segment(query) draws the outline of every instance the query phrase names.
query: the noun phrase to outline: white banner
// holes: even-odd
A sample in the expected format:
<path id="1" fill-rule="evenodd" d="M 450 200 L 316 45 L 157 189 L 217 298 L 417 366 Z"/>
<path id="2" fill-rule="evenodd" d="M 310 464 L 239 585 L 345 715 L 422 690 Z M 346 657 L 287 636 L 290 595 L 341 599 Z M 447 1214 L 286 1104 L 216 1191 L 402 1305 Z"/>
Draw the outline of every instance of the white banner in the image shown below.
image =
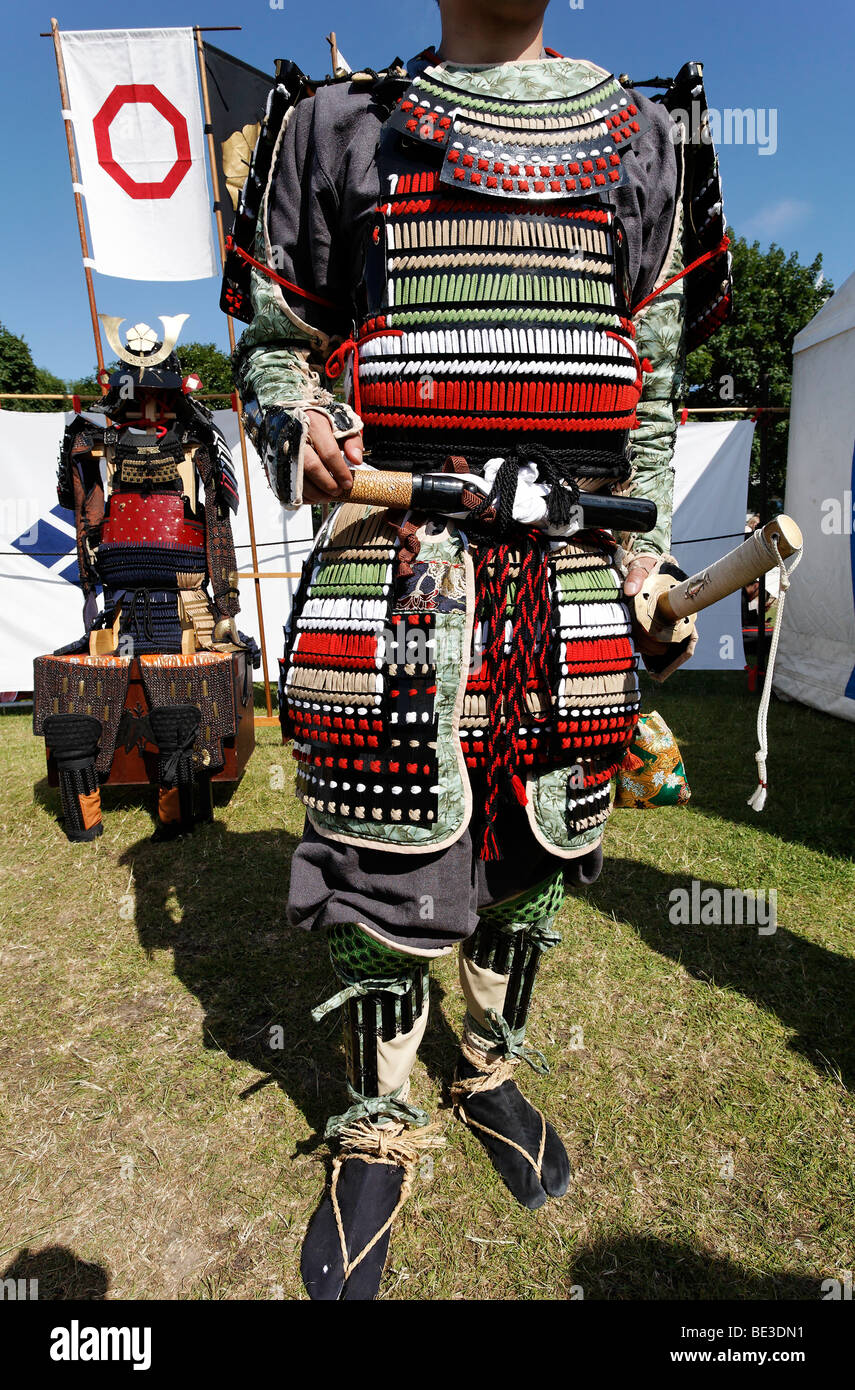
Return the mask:
<path id="1" fill-rule="evenodd" d="M 678 428 L 674 462 L 676 475 L 672 532 L 672 552 L 681 568 L 691 577 L 738 545 L 744 537 L 749 469 L 754 423 L 748 419 L 735 422 L 688 423 Z M 743 670 L 745 663 L 742 639 L 741 595 L 737 593 L 701 612 L 697 618 L 699 640 L 693 659 L 683 670 Z"/>
<path id="2" fill-rule="evenodd" d="M 194 280 L 220 274 L 215 250 L 193 29 L 192 28 L 61 32 L 61 44 L 68 85 L 70 106 L 93 247 L 94 267 L 102 274 L 129 279 L 160 281 Z"/>
<path id="3" fill-rule="evenodd" d="M 83 636 L 83 599 L 79 588 L 73 513 L 58 506 L 56 495 L 56 463 L 64 429 L 72 414 L 33 414 L 2 410 L 0 414 L 0 681 L 0 691 L 33 689 L 32 660 Z M 298 571 L 311 546 L 311 513 L 308 507 L 292 512 L 281 507 L 269 488 L 251 444 L 247 441 L 260 571 Z M 270 678 L 275 686 L 284 643 L 283 632 L 297 580 L 263 579 L 261 585 Z M 242 499 L 233 527 L 239 571 L 252 571 L 247 507 L 242 497 L 245 487 L 234 412 L 225 409 L 213 415 L 232 449 L 234 467 Z M 253 579 L 241 579 L 241 610 L 237 620 L 240 630 L 260 641 Z M 103 425 L 103 417 L 92 415 L 88 417 Z"/>

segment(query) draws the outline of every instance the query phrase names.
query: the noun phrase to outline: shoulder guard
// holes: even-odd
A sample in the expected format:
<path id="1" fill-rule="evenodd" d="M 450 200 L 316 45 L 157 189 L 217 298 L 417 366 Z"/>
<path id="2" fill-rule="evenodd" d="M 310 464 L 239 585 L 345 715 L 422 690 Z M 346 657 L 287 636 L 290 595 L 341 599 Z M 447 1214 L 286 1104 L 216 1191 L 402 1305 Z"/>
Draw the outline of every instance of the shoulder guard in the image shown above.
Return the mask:
<path id="1" fill-rule="evenodd" d="M 257 220 L 270 176 L 273 158 L 284 121 L 293 107 L 323 86 L 346 83 L 356 91 L 374 90 L 380 101 L 384 100 L 387 90 L 408 79 L 400 59 L 396 58 L 388 68 L 378 72 L 371 69 L 320 80 L 312 80 L 291 60 L 276 60 L 274 85 L 269 95 L 261 129 L 251 159 L 248 175 L 240 196 L 231 233 L 226 240 L 226 254 L 220 300 L 222 312 L 249 324 L 253 317 L 250 289 Z"/>
<path id="2" fill-rule="evenodd" d="M 235 514 L 239 505 L 239 492 L 231 454 L 224 435 L 217 425 L 212 422 L 212 440 L 209 447 L 213 461 L 218 497 L 221 504 Z"/>
<path id="3" fill-rule="evenodd" d="M 65 430 L 60 448 L 57 475 L 57 493 L 60 506 L 74 511 L 75 503 L 73 485 L 74 455 L 88 453 L 99 445 L 103 448 L 104 431 L 81 415 L 76 415 Z"/>
<path id="4" fill-rule="evenodd" d="M 203 428 L 199 427 L 182 435 L 184 445 L 197 446 L 193 453 L 195 465 L 206 485 L 209 479 L 213 479 L 217 502 L 224 514 L 226 510 L 236 513 L 239 506 L 240 496 L 231 453 L 224 434 L 210 415 Z"/>
<path id="5" fill-rule="evenodd" d="M 684 256 L 687 267 L 702 258 L 707 258 L 685 277 L 686 296 L 687 352 L 702 345 L 730 315 L 733 295 L 731 257 L 726 244 L 727 224 L 723 207 L 723 197 L 718 158 L 711 136 L 702 64 L 691 61 L 682 67 L 663 93 L 652 99 L 665 105 L 674 123 L 682 127 L 682 137 L 674 142 L 684 161 Z"/>
<path id="6" fill-rule="evenodd" d="M 430 66 L 407 83 L 387 125 L 405 140 L 432 151 L 440 163 L 439 182 L 448 190 L 505 200 L 548 202 L 576 200 L 607 192 L 623 182 L 623 157 L 650 124 L 617 77 L 607 75 L 578 96 L 545 98 L 534 101 L 474 95 L 448 82 L 439 68 Z"/>

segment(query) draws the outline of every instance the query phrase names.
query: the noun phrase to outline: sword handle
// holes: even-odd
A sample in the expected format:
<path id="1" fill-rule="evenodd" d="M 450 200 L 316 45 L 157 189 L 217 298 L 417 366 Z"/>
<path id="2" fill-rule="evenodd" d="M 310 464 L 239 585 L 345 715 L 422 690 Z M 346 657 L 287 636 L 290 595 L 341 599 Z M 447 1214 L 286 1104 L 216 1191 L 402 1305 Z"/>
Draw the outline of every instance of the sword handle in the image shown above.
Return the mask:
<path id="1" fill-rule="evenodd" d="M 402 508 L 411 507 L 417 510 L 459 512 L 462 507 L 461 494 L 466 485 L 456 474 L 433 473 L 418 475 L 388 471 L 358 468 L 353 472 L 353 486 L 348 501 Z M 656 503 L 647 499 L 589 493 L 581 493 L 577 504 L 582 510 L 585 525 L 613 531 L 620 530 L 642 533 L 653 530 L 657 519 Z"/>
<path id="2" fill-rule="evenodd" d="M 453 473 L 446 474 L 438 473 L 418 475 L 381 470 L 355 469 L 353 476 L 353 487 L 348 500 L 400 508 L 411 507 L 417 510 L 436 511 L 458 511 L 462 508 L 461 495 L 466 484 Z"/>
<path id="3" fill-rule="evenodd" d="M 803 537 L 797 523 L 787 515 L 780 515 L 758 529 L 742 544 L 703 571 L 676 585 L 660 596 L 657 605 L 657 618 L 664 625 L 671 624 L 700 611 L 750 584 L 779 564 L 772 544 L 775 539 L 781 559 L 787 559 L 803 547 Z"/>
<path id="4" fill-rule="evenodd" d="M 408 508 L 412 501 L 414 478 L 412 474 L 358 468 L 353 471 L 353 486 L 347 500 L 351 502 L 363 502 L 395 508 Z"/>

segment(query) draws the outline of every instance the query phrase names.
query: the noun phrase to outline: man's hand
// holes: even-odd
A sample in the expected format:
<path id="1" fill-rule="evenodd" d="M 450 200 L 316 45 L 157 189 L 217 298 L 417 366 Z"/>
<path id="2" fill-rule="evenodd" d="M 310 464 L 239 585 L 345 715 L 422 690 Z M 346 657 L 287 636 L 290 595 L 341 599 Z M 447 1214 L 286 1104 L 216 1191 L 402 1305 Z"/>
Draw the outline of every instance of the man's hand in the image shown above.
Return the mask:
<path id="1" fill-rule="evenodd" d="M 640 591 L 645 578 L 651 573 L 657 562 L 658 557 L 651 555 L 641 555 L 633 559 L 629 568 L 624 584 L 624 593 L 630 598 Z"/>
<path id="2" fill-rule="evenodd" d="M 641 590 L 645 580 L 656 566 L 659 557 L 652 555 L 639 555 L 632 560 L 623 586 L 624 592 L 628 597 L 633 597 Z M 652 656 L 663 655 L 667 650 L 667 644 L 658 641 L 646 634 L 639 634 L 636 638 L 636 645 L 643 654 Z"/>
<path id="3" fill-rule="evenodd" d="M 346 440 L 341 448 L 335 439 L 329 420 L 319 412 L 309 409 L 307 415 L 311 422 L 309 444 L 305 451 L 303 469 L 303 498 L 305 503 L 327 503 L 344 499 L 349 495 L 353 484 L 351 467 L 362 462 L 363 448 L 361 436 L 354 436 Z"/>

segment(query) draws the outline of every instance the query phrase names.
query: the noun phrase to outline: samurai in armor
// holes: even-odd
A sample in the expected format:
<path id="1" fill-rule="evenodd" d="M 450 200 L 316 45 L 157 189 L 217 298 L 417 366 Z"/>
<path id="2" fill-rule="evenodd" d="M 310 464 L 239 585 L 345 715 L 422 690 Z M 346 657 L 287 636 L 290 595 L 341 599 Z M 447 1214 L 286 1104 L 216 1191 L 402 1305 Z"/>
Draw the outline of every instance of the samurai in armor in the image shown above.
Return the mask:
<path id="1" fill-rule="evenodd" d="M 78 414 L 67 427 L 61 449 L 58 476 L 58 500 L 75 514 L 79 574 L 84 596 L 84 637 L 35 663 L 34 727 L 57 762 L 66 832 L 71 840 L 91 840 L 102 832 L 99 784 L 109 773 L 118 740 L 142 734 L 159 749 L 158 834 L 168 838 L 211 816 L 210 773 L 222 765 L 222 738 L 233 733 L 235 704 L 231 664 L 223 655 L 245 651 L 252 663 L 256 644 L 237 633 L 237 570 L 229 515 L 237 509 L 238 493 L 229 450 L 209 411 L 192 398 L 201 385 L 197 376 L 184 377 L 173 347 L 185 315 L 164 320 L 164 342 L 144 323 L 129 329 L 125 347 L 117 336 L 121 320 L 102 316 L 108 338 L 120 361 L 112 375 L 104 374 L 105 395 L 95 408 L 109 419 L 105 428 Z M 132 662 L 138 658 L 149 708 L 144 721 L 128 719 L 124 706 Z M 103 609 L 99 612 L 95 594 L 103 590 Z"/>
<path id="2" fill-rule="evenodd" d="M 638 660 L 662 678 L 691 655 L 693 623 L 665 630 L 652 619 L 657 594 L 684 577 L 669 554 L 676 400 L 685 352 L 726 317 L 731 291 L 716 156 L 708 142 L 689 148 L 674 139 L 669 107 L 705 107 L 700 66 L 690 63 L 655 101 L 599 66 L 542 49 L 543 0 L 440 0 L 444 44 L 407 63 L 315 84 L 282 62 L 231 237 L 221 305 L 248 322 L 234 360 L 248 424 L 272 488 L 286 506 L 336 500 L 304 569 L 286 634 L 279 703 L 284 736 L 291 740 L 306 827 L 293 859 L 287 915 L 291 925 L 326 933 L 339 991 L 313 1015 L 342 1010 L 349 1105 L 326 1129 L 338 1146 L 331 1181 L 305 1237 L 301 1273 L 312 1299 L 371 1299 L 378 1290 L 393 1224 L 410 1190 L 420 1147 L 437 1142 L 433 1124 L 410 1094 L 410 1072 L 427 1023 L 429 962 L 457 948 L 467 1012 L 452 1093 L 455 1113 L 481 1143 L 515 1199 L 532 1210 L 566 1192 L 571 1168 L 561 1138 L 518 1087 L 519 1064 L 547 1067 L 526 1037 L 539 963 L 560 939 L 554 925 L 567 891 L 598 878 L 612 788 L 639 718 Z M 366 468 L 395 474 L 459 476 L 459 502 L 443 514 L 347 500 Z M 659 518 L 643 536 L 584 523 L 593 498 L 652 498 Z M 346 368 L 346 401 L 328 388 Z"/>

